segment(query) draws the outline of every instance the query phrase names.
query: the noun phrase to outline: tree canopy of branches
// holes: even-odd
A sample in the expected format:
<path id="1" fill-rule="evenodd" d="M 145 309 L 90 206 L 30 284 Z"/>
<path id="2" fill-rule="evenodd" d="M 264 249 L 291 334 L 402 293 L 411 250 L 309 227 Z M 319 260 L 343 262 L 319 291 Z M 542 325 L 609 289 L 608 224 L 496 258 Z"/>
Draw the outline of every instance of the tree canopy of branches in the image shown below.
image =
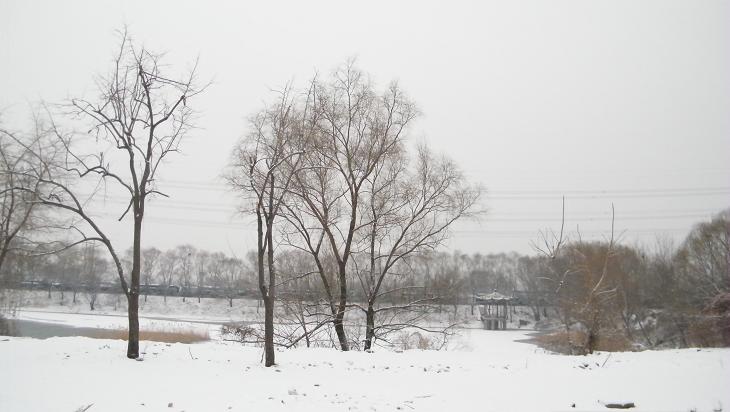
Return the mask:
<path id="1" fill-rule="evenodd" d="M 412 312 L 421 305 L 434 299 L 420 299 L 398 306 L 375 307 L 380 296 L 398 291 L 399 287 L 384 288 L 387 278 L 397 275 L 395 266 L 421 251 L 434 250 L 448 237 L 448 228 L 458 219 L 467 217 L 471 214 L 480 194 L 479 188 L 468 185 L 455 164 L 447 158 L 435 156 L 426 146 L 419 146 L 411 167 L 406 160 L 397 155 L 394 159 L 384 159 L 366 180 L 366 189 L 362 193 L 363 205 L 359 221 L 366 223 L 356 237 L 365 257 L 355 271 L 366 298 L 366 307 L 357 306 L 366 313 L 366 324 L 365 349 L 370 349 L 376 335 L 375 314 L 398 310 L 407 310 Z M 406 322 L 412 327 L 415 322 Z M 384 329 L 393 329 L 393 324 Z"/>
<path id="2" fill-rule="evenodd" d="M 302 272 L 296 278 L 318 275 L 340 348 L 348 351 L 351 345 L 344 327 L 346 310 L 359 306 L 368 317 L 366 347 L 370 347 L 375 336 L 375 313 L 397 308 L 375 308 L 379 296 L 396 291 L 385 286 L 385 280 L 395 273 L 394 267 L 420 251 L 434 249 L 447 238 L 449 226 L 458 219 L 469 215 L 479 196 L 479 188 L 468 185 L 452 161 L 432 153 L 424 144 L 410 158 L 405 143 L 408 129 L 419 111 L 396 83 L 391 83 L 381 94 L 365 74 L 348 61 L 325 80 L 314 78 L 306 91 L 298 93 L 287 87 L 275 103 L 252 118 L 250 136 L 235 149 L 230 182 L 248 196 L 247 211 L 257 217 L 259 285 L 268 313 L 273 311 L 277 275 L 274 248 L 278 244 L 307 253 L 311 257 L 313 270 Z M 348 282 L 356 278 L 367 301 L 364 306 L 348 304 Z M 273 360 L 273 346 L 268 346 L 272 333 L 266 335 L 267 366 L 270 352 Z M 278 216 L 282 222 L 275 231 L 274 222 Z M 265 325 L 274 322 L 267 315 Z"/>
<path id="3" fill-rule="evenodd" d="M 157 172 L 167 157 L 179 150 L 179 145 L 192 127 L 194 112 L 188 105 L 189 100 L 204 90 L 195 84 L 195 67 L 179 79 L 164 73 L 169 67 L 161 64 L 161 55 L 136 46 L 124 30 L 110 74 L 96 78 L 97 94 L 93 99 L 76 98 L 61 107 L 62 117 L 70 122 L 78 122 L 89 132 L 85 134 L 65 131 L 57 122 L 57 116 L 49 114 L 48 127 L 53 138 L 41 149 L 29 144 L 25 145 L 42 164 L 31 171 L 38 183 L 34 191 L 38 204 L 66 212 L 74 216 L 77 222 L 71 227 L 82 236 L 76 243 L 98 241 L 104 245 L 114 261 L 121 287 L 128 301 L 129 330 L 127 356 L 133 359 L 139 357 L 139 323 L 138 318 L 142 239 L 142 229 L 148 198 L 158 195 L 165 196 L 156 185 Z M 102 184 L 116 187 L 128 199 L 126 208 L 120 211 L 119 220 L 130 217 L 133 237 L 131 271 L 127 276 L 113 243 L 88 208 L 89 200 L 79 189 L 87 180 L 92 180 L 86 187 Z"/>
<path id="4" fill-rule="evenodd" d="M 683 269 L 683 274 L 690 282 L 696 292 L 694 299 L 705 304 L 718 295 L 730 292 L 730 210 L 725 210 L 708 222 L 704 222 L 696 225 L 687 237 L 677 253 L 678 262 Z"/>

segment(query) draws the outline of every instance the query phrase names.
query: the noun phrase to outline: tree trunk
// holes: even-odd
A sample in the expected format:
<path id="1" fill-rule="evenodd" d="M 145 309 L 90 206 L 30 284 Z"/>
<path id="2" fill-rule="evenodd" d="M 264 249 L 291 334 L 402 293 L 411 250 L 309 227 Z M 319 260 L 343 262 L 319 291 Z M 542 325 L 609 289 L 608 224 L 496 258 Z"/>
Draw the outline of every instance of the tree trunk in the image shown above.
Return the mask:
<path id="1" fill-rule="evenodd" d="M 370 350 L 372 346 L 373 341 L 375 332 L 374 331 L 374 321 L 375 313 L 371 302 L 369 302 L 366 314 L 366 335 L 364 347 L 364 350 Z"/>
<path id="2" fill-rule="evenodd" d="M 341 262 L 339 269 L 339 277 L 340 291 L 339 302 L 334 319 L 334 327 L 337 335 L 341 350 L 344 351 L 348 351 L 349 347 L 343 321 L 346 307 L 347 295 L 346 272 L 346 262 Z"/>
<path id="3" fill-rule="evenodd" d="M 265 366 L 268 367 L 275 365 L 275 357 L 273 340 L 274 332 L 273 316 L 274 312 L 274 300 L 271 296 L 264 298 L 265 314 L 265 320 L 264 324 L 265 328 Z"/>
<path id="4" fill-rule="evenodd" d="M 535 306 L 532 307 L 533 317 L 535 322 L 539 322 L 541 319 L 540 312 L 540 308 Z"/>
<path id="5" fill-rule="evenodd" d="M 344 328 L 343 320 L 344 316 L 344 311 L 339 311 L 335 314 L 333 322 L 335 331 L 337 335 L 339 344 L 342 351 L 349 351 L 349 346 Z"/>
<path id="6" fill-rule="evenodd" d="M 137 359 L 139 356 L 139 321 L 138 317 L 139 303 L 140 270 L 141 250 L 142 211 L 135 211 L 134 237 L 133 242 L 133 254 L 132 269 L 130 277 L 131 282 L 127 298 L 128 302 L 128 313 L 129 327 L 128 342 L 127 357 L 131 359 Z"/>
<path id="7" fill-rule="evenodd" d="M 268 279 L 269 283 L 267 291 L 267 295 L 264 300 L 265 306 L 265 366 L 269 367 L 275 365 L 274 340 L 273 342 L 274 332 L 274 325 L 273 321 L 274 315 L 276 275 L 274 260 L 273 231 L 273 215 L 270 215 L 266 222 L 266 241 L 268 268 Z M 269 210 L 273 208 L 270 197 Z"/>
<path id="8" fill-rule="evenodd" d="M 300 321 L 303 330 L 304 338 L 305 336 L 306 347 L 309 348 L 311 344 L 305 316 L 303 312 L 303 303 L 300 299 L 298 307 L 299 314 L 301 317 Z"/>
<path id="9" fill-rule="evenodd" d="M 595 332 L 591 329 L 588 333 L 587 341 L 586 345 L 587 353 L 589 354 L 593 354 L 597 339 Z"/>
<path id="10" fill-rule="evenodd" d="M 275 365 L 275 355 L 273 345 L 273 318 L 274 302 L 273 291 L 270 287 L 274 285 L 274 279 L 270 279 L 274 272 L 270 266 L 269 270 L 269 280 L 268 285 L 266 281 L 264 260 L 268 247 L 270 256 L 273 254 L 273 246 L 268 242 L 272 235 L 269 230 L 270 222 L 267 221 L 267 233 L 264 235 L 263 221 L 261 209 L 261 205 L 259 204 L 256 211 L 257 215 L 257 268 L 260 293 L 264 304 L 265 314 L 264 325 L 265 331 L 264 338 L 265 366 L 268 367 Z M 264 243 L 264 236 L 266 235 L 267 244 Z"/>
<path id="11" fill-rule="evenodd" d="M 128 313 L 129 327 L 128 342 L 127 357 L 131 359 L 137 359 L 139 356 L 139 330 L 138 307 L 139 295 L 130 293 L 128 297 Z"/>

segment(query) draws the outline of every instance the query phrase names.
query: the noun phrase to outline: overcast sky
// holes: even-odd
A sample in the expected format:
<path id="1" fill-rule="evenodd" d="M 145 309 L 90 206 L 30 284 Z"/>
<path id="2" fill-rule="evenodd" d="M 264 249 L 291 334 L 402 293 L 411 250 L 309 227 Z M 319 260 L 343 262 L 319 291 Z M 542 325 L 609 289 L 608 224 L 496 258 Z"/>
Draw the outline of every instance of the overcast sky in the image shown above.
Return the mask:
<path id="1" fill-rule="evenodd" d="M 246 133 L 246 117 L 273 98 L 271 91 L 291 80 L 302 86 L 316 71 L 326 74 L 351 56 L 382 86 L 396 78 L 424 112 L 409 134 L 413 141 L 425 141 L 454 158 L 471 180 L 481 182 L 489 190 L 483 202 L 488 211 L 480 222 L 460 222 L 449 246 L 465 252 L 531 252 L 529 242 L 541 228 L 560 228 L 561 194 L 566 196 L 566 226 L 572 230 L 579 226 L 584 238 L 599 238 L 609 233 L 611 202 L 616 208 L 616 227 L 625 242 L 650 244 L 657 233 L 681 240 L 693 224 L 730 205 L 730 1 L 513 1 L 257 2 L 103 1 L 73 2 L 0 0 L 0 107 L 5 128 L 27 128 L 29 105 L 42 99 L 54 103 L 70 96 L 93 96 L 93 76 L 108 73 L 118 39 L 114 31 L 126 24 L 135 40 L 153 50 L 169 52 L 164 62 L 184 69 L 200 56 L 200 76 L 215 82 L 205 94 L 188 103 L 201 112 L 197 130 L 182 144 L 183 153 L 170 159 L 161 172 L 163 190 L 172 198 L 151 203 L 144 232 L 145 246 L 168 248 L 183 243 L 241 255 L 255 243 L 251 219 L 235 215 L 236 202 L 219 177 L 234 143 Z M 120 249 L 130 246 L 131 227 L 106 219 L 105 224 Z M 112 198 L 100 214 L 119 214 L 125 206 Z"/>

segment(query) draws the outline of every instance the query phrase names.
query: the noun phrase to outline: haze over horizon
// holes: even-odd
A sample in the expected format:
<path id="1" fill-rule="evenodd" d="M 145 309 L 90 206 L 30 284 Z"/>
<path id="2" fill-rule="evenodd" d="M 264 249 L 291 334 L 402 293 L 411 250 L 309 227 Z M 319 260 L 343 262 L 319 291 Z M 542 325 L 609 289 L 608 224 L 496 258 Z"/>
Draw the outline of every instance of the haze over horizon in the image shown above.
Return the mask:
<path id="1" fill-rule="evenodd" d="M 566 228 L 573 232 L 578 225 L 584 238 L 599 238 L 609 235 L 611 203 L 616 209 L 616 230 L 625 242 L 649 244 L 658 235 L 681 241 L 694 224 L 730 206 L 730 4 L 722 1 L 644 1 L 592 2 L 570 1 L 512 3 L 460 1 L 446 6 L 436 2 L 372 2 L 365 5 L 330 2 L 197 3 L 100 1 L 70 4 L 48 1 L 0 3 L 0 106 L 2 127 L 19 130 L 28 128 L 29 106 L 39 101 L 58 102 L 70 96 L 94 96 L 94 76 L 108 73 L 119 39 L 116 31 L 127 25 L 134 39 L 154 51 L 168 51 L 165 61 L 175 71 L 185 70 L 199 55 L 201 80 L 213 79 L 213 86 L 189 103 L 200 113 L 198 127 L 182 144 L 182 154 L 170 158 L 162 170 L 160 188 L 172 198 L 152 200 L 145 224 L 145 245 L 167 249 L 186 242 L 201 248 L 242 254 L 256 243 L 251 218 L 236 215 L 237 201 L 220 177 L 234 144 L 247 133 L 246 119 L 274 97 L 272 91 L 291 81 L 301 88 L 315 72 L 327 73 L 350 57 L 382 87 L 395 78 L 423 111 L 409 135 L 412 142 L 424 141 L 453 158 L 473 182 L 481 182 L 487 190 L 482 204 L 488 211 L 479 222 L 459 222 L 448 247 L 469 253 L 532 252 L 529 244 L 543 228 L 559 229 L 563 195 L 566 199 Z M 128 222 L 115 222 L 125 203 L 112 196 L 99 209 L 114 241 L 126 247 L 132 243 Z"/>

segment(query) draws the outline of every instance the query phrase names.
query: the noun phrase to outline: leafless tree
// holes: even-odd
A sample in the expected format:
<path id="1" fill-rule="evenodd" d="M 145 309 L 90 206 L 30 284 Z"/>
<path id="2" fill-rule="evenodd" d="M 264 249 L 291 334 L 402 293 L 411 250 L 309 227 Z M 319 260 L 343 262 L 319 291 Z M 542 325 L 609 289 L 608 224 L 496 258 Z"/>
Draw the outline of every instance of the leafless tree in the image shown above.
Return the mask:
<path id="1" fill-rule="evenodd" d="M 205 287 L 208 280 L 208 267 L 211 255 L 206 251 L 202 250 L 198 250 L 195 255 L 194 264 L 194 268 L 196 284 L 196 291 L 199 304 Z"/>
<path id="2" fill-rule="evenodd" d="M 144 284 L 146 284 L 144 300 L 146 303 L 154 275 L 159 270 L 159 266 L 162 254 L 160 250 L 154 247 L 141 249 L 141 272 Z"/>
<path id="3" fill-rule="evenodd" d="M 328 82 L 314 80 L 310 97 L 312 108 L 306 117 L 309 134 L 307 152 L 295 177 L 292 200 L 286 204 L 286 217 L 292 229 L 300 235 L 300 242 L 291 242 L 312 255 L 318 269 L 333 317 L 333 324 L 342 350 L 349 350 L 349 345 L 343 323 L 347 308 L 348 278 L 352 269 L 350 262 L 355 250 L 356 234 L 367 227 L 368 223 L 361 220 L 363 193 L 366 189 L 368 179 L 385 160 L 402 152 L 402 143 L 409 125 L 419 112 L 395 82 L 383 93 L 379 95 L 365 73 L 355 67 L 354 62 L 350 61 L 335 72 Z M 334 260 L 334 270 L 328 270 L 327 259 Z"/>
<path id="4" fill-rule="evenodd" d="M 251 133 L 234 151 L 232 169 L 228 179 L 230 184 L 248 197 L 250 207 L 245 212 L 255 214 L 257 223 L 257 262 L 258 284 L 265 310 L 264 333 L 265 365 L 269 367 L 275 364 L 274 339 L 274 316 L 277 278 L 274 254 L 274 241 L 275 219 L 280 215 L 285 196 L 289 193 L 290 188 L 304 150 L 302 146 L 303 125 L 302 118 L 307 111 L 298 106 L 298 100 L 287 87 L 280 95 L 278 101 L 271 107 L 263 110 L 251 119 Z"/>
<path id="5" fill-rule="evenodd" d="M 229 257 L 224 254 L 219 252 L 215 252 L 210 255 L 207 261 L 207 265 L 204 269 L 208 274 L 213 283 L 226 298 L 229 304 L 229 308 L 233 306 L 233 299 L 238 296 L 242 288 L 244 267 L 244 263 L 238 259 Z"/>
<path id="6" fill-rule="evenodd" d="M 375 307 L 381 296 L 395 293 L 410 286 L 387 288 L 385 281 L 396 274 L 395 268 L 398 263 L 421 251 L 435 249 L 447 239 L 449 227 L 458 219 L 470 216 L 479 197 L 480 189 L 468 184 L 452 160 L 434 155 L 426 146 L 419 146 L 412 171 L 403 167 L 408 161 L 397 157 L 383 161 L 376 165 L 372 174 L 368 177 L 363 195 L 365 205 L 363 219 L 368 224 L 361 234 L 366 258 L 362 270 L 356 272 L 366 299 L 366 307 L 357 306 L 366 314 L 366 333 L 364 347 L 369 350 L 376 336 L 375 315 L 398 311 L 414 311 L 423 304 L 430 303 L 430 299 L 408 300 L 405 304 Z M 389 330 L 388 325 L 381 324 L 378 329 Z M 419 327 L 416 323 L 410 327 Z"/>
<path id="7" fill-rule="evenodd" d="M 35 140 L 42 137 L 37 135 L 30 137 L 29 145 L 19 144 L 21 138 L 13 132 L 0 128 L 0 277 L 3 273 L 3 265 L 15 242 L 31 222 L 31 217 L 34 211 L 36 190 L 38 182 L 27 172 L 31 162 L 35 164 L 36 160 L 28 146 L 33 144 Z M 4 279 L 0 278 L 0 283 Z"/>
<path id="8" fill-rule="evenodd" d="M 180 143 L 192 127 L 194 112 L 188 105 L 189 100 L 204 90 L 195 86 L 195 67 L 179 80 L 165 74 L 160 55 L 135 46 L 125 30 L 121 35 L 121 39 L 110 75 L 96 79 L 98 95 L 93 99 L 73 99 L 63 107 L 65 114 L 84 124 L 93 140 L 84 141 L 85 147 L 95 142 L 100 150 L 91 153 L 78 147 L 81 142 L 77 133 L 63 132 L 52 117 L 51 129 L 56 138 L 55 148 L 61 150 L 60 162 L 45 161 L 42 172 L 51 169 L 54 173 L 50 178 L 40 179 L 40 204 L 70 212 L 89 227 L 93 235 L 83 235 L 83 241 L 98 241 L 105 245 L 114 260 L 122 290 L 127 299 L 129 328 L 127 356 L 133 359 L 139 357 L 139 322 L 138 318 L 142 239 L 142 229 L 148 198 L 158 195 L 165 196 L 156 186 L 156 176 L 160 166 L 169 155 L 178 151 Z M 110 239 L 86 208 L 87 202 L 70 183 L 86 180 L 96 178 L 111 186 L 116 185 L 128 198 L 127 207 L 120 213 L 119 220 L 131 215 L 133 238 L 131 270 L 128 278 Z M 34 153 L 40 159 L 48 159 L 47 153 Z"/>
<path id="9" fill-rule="evenodd" d="M 158 276 L 163 297 L 163 301 L 167 303 L 167 297 L 173 285 L 173 280 L 177 270 L 178 259 L 174 250 L 168 250 L 161 255 L 158 271 Z"/>
<path id="10" fill-rule="evenodd" d="M 625 265 L 625 257 L 631 253 L 630 249 L 619 245 L 615 233 L 615 218 L 613 204 L 610 235 L 604 242 L 588 242 L 583 240 L 578 233 L 578 241 L 564 242 L 562 228 L 560 235 L 542 236 L 546 248 L 534 247 L 550 260 L 549 272 L 544 279 L 552 283 L 568 338 L 570 349 L 590 354 L 597 346 L 600 339 L 604 339 L 614 332 L 619 323 L 623 307 L 619 299 L 622 287 L 628 287 L 629 268 Z M 584 339 L 578 342 L 573 342 L 570 334 L 571 326 L 574 322 L 584 330 Z"/>
<path id="11" fill-rule="evenodd" d="M 678 263 L 682 269 L 683 274 L 694 287 L 697 292 L 694 298 L 703 303 L 709 302 L 713 298 L 718 295 L 730 292 L 730 208 L 720 213 L 710 221 L 697 224 L 679 249 L 677 255 Z"/>
<path id="12" fill-rule="evenodd" d="M 101 283 L 108 269 L 108 261 L 102 258 L 96 250 L 96 244 L 86 244 L 83 253 L 82 280 L 83 278 L 85 292 L 89 305 L 91 311 L 95 310 L 95 306 L 97 301 L 100 289 Z"/>
<path id="13" fill-rule="evenodd" d="M 523 292 L 526 305 L 529 306 L 532 312 L 534 321 L 538 322 L 542 320 L 541 309 L 544 316 L 547 312 L 546 307 L 550 300 L 551 293 L 548 292 L 548 286 L 545 280 L 545 273 L 548 269 L 549 261 L 542 256 L 531 257 L 526 256 L 519 258 L 516 272 L 517 278 Z"/>
<path id="14" fill-rule="evenodd" d="M 179 283 L 181 288 L 182 299 L 184 303 L 187 296 L 191 294 L 194 265 L 194 259 L 196 251 L 194 247 L 190 245 L 180 245 L 175 248 L 174 255 L 177 262 L 175 266 Z"/>

